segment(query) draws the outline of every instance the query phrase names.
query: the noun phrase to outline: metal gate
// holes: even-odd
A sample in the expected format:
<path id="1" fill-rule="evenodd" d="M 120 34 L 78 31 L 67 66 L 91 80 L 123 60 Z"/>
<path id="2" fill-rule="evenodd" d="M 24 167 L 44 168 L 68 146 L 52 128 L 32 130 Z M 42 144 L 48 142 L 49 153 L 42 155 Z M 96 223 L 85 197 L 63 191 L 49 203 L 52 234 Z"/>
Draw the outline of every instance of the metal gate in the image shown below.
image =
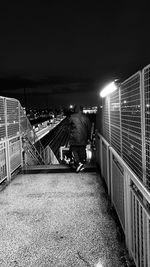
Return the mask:
<path id="1" fill-rule="evenodd" d="M 21 167 L 22 155 L 21 140 L 19 135 L 18 137 L 12 138 L 8 141 L 8 147 L 9 161 L 10 171 L 11 175 L 20 165 Z"/>
<path id="2" fill-rule="evenodd" d="M 132 184 L 131 195 L 131 226 L 132 232 L 131 230 L 132 236 L 132 254 L 137 265 L 137 266 L 141 267 L 146 266 L 150 266 L 150 216 L 147 210 L 147 205 L 144 205 L 144 203 L 142 203 L 144 199 L 142 195 L 138 192 L 138 188 L 136 187 L 134 183 Z"/>
<path id="3" fill-rule="evenodd" d="M 125 167 L 126 193 L 125 197 L 126 207 L 126 234 L 128 247 L 136 264 L 136 266 L 141 267 L 150 267 L 150 194 L 133 172 L 129 169 L 127 165 Z"/>
<path id="4" fill-rule="evenodd" d="M 5 98 L 1 97 L 0 98 L 0 141 L 5 140 L 6 138 L 6 128 L 5 113 Z"/>
<path id="5" fill-rule="evenodd" d="M 8 174 L 7 163 L 7 155 L 6 146 L 6 142 L 0 142 L 0 183 L 6 179 L 8 178 Z"/>
<path id="6" fill-rule="evenodd" d="M 109 145 L 107 141 L 103 138 L 101 136 L 101 162 L 100 160 L 101 164 L 101 172 L 102 176 L 104 179 L 108 189 L 108 194 L 110 194 L 110 179 L 109 170 L 110 166 L 109 159 Z"/>
<path id="7" fill-rule="evenodd" d="M 111 148 L 110 150 L 110 154 L 111 172 L 111 197 L 112 203 L 113 203 L 117 213 L 119 219 L 123 229 L 125 232 L 125 213 L 124 192 L 124 168 L 120 161 L 119 161 L 118 157 L 115 156 Z"/>

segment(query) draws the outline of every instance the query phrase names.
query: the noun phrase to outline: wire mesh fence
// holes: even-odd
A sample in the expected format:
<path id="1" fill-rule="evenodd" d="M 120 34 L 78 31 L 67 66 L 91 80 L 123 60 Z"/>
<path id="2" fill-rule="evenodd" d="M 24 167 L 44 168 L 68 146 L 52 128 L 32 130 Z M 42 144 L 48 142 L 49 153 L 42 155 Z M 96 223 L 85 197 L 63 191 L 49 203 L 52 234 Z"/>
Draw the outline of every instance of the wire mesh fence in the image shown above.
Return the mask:
<path id="1" fill-rule="evenodd" d="M 110 142 L 110 118 L 109 105 L 110 107 L 109 97 L 108 97 L 104 99 L 103 106 L 103 135 L 105 139 L 109 142 Z"/>
<path id="2" fill-rule="evenodd" d="M 145 144 L 146 162 L 146 184 L 149 189 L 150 189 L 150 65 L 146 66 L 143 71 L 144 90 L 144 105 L 145 111 L 144 109 L 145 121 Z"/>
<path id="3" fill-rule="evenodd" d="M 121 131 L 120 127 L 121 123 L 120 118 L 120 107 L 119 90 L 113 93 L 110 98 L 110 126 L 111 140 L 110 138 L 111 146 L 119 153 L 117 154 L 121 155 Z"/>
<path id="4" fill-rule="evenodd" d="M 125 161 L 136 174 L 139 178 L 141 180 L 143 180 L 142 149 L 142 137 L 141 114 L 141 96 L 140 92 L 141 88 L 141 73 L 139 72 L 134 75 L 121 84 L 121 116 L 122 138 L 122 156 Z"/>
<path id="5" fill-rule="evenodd" d="M 106 140 L 115 150 L 123 159 L 131 169 L 136 175 L 141 182 L 150 190 L 150 64 L 143 69 L 143 70 L 136 73 L 123 82 L 119 85 L 119 89 L 105 98 L 101 107 L 99 114 L 99 120 L 97 119 L 98 123 L 101 119 L 100 124 L 99 131 Z"/>
<path id="6" fill-rule="evenodd" d="M 7 134 L 8 138 L 10 138 L 14 136 L 19 135 L 19 101 L 15 99 L 6 98 L 6 105 L 7 122 L 6 120 L 7 126 Z"/>
<path id="7" fill-rule="evenodd" d="M 6 137 L 6 131 L 5 116 L 5 105 L 4 107 L 5 103 L 5 99 L 2 97 L 0 97 L 0 141 L 4 140 Z"/>

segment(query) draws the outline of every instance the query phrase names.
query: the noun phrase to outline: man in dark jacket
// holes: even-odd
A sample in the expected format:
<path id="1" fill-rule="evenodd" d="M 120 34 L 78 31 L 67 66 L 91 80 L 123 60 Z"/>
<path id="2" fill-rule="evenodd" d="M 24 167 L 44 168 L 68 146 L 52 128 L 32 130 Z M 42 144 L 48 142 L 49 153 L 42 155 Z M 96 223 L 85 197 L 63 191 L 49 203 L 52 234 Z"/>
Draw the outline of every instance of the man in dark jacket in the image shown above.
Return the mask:
<path id="1" fill-rule="evenodd" d="M 84 166 L 83 166 L 86 160 L 86 146 L 88 142 L 89 139 L 90 141 L 91 130 L 91 126 L 90 122 L 88 118 L 84 113 L 83 115 L 83 108 L 79 106 L 75 106 L 74 113 L 75 111 L 75 113 L 71 115 L 69 120 L 70 130 L 70 137 L 69 142 L 70 146 L 70 150 L 72 154 L 74 161 L 75 166 L 76 168 L 76 172 L 82 171 L 84 168 Z"/>

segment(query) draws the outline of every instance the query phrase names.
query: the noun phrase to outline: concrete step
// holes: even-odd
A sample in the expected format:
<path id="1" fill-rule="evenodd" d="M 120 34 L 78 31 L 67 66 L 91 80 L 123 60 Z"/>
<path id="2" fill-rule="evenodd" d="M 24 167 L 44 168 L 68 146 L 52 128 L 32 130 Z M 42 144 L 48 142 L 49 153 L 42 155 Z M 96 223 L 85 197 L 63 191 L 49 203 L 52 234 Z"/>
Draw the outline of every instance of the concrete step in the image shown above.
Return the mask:
<path id="1" fill-rule="evenodd" d="M 30 166 L 26 166 L 22 168 L 22 173 L 25 174 L 30 174 L 34 173 L 32 174 L 41 173 L 64 173 L 75 172 L 75 170 L 73 170 L 73 169 L 68 166 L 70 165 L 60 164 L 54 164 L 56 165 L 52 164 L 54 165 L 44 165 Z M 89 163 L 85 164 L 85 168 L 84 172 L 95 172 L 96 170 L 96 165 L 94 164 Z"/>

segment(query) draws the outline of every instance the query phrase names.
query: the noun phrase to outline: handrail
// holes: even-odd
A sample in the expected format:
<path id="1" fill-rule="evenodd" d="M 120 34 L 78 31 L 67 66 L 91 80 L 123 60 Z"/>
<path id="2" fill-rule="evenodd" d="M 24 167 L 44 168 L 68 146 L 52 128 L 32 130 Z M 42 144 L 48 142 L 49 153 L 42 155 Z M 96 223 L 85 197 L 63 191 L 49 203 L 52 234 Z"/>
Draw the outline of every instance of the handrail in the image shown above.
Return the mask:
<path id="1" fill-rule="evenodd" d="M 35 154 L 37 159 L 40 164 L 45 164 L 45 161 L 43 157 L 44 148 L 40 140 L 36 141 L 34 140 L 37 140 L 37 137 L 35 132 L 30 122 L 26 116 L 23 109 L 20 104 L 20 130 L 22 137 L 26 143 L 27 145 L 29 142 L 30 147 L 28 147 L 28 149 L 32 149 L 32 152 L 33 150 Z"/>
<path id="2" fill-rule="evenodd" d="M 23 139 L 25 143 L 27 146 L 27 147 L 30 151 L 31 153 L 33 151 L 34 156 L 36 156 L 36 158 L 40 164 L 45 164 L 45 162 L 41 155 L 36 148 L 28 138 L 27 136 L 24 136 Z M 24 148 L 26 148 L 25 145 Z M 28 145 L 29 143 L 29 147 Z"/>

